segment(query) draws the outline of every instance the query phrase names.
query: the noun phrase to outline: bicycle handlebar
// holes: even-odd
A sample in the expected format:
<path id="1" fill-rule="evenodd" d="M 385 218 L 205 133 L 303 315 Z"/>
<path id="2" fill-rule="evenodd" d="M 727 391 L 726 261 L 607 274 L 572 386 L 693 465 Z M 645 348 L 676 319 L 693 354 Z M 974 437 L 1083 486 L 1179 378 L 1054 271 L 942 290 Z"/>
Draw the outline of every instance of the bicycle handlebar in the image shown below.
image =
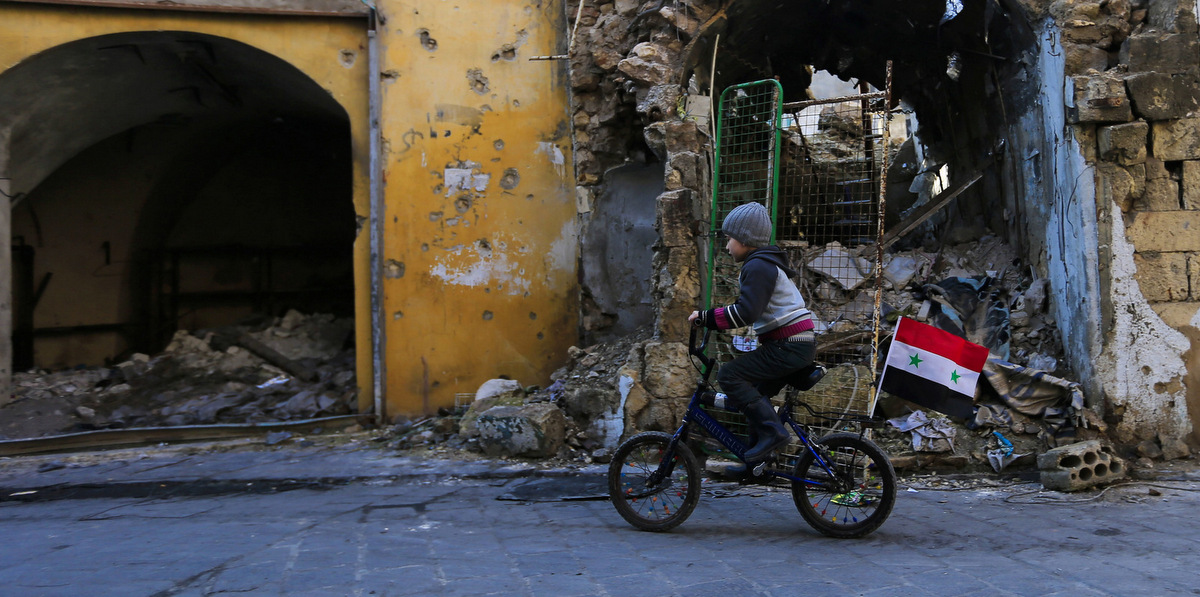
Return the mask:
<path id="1" fill-rule="evenodd" d="M 715 362 L 715 359 L 708 357 L 705 353 L 710 336 L 712 330 L 706 327 L 703 328 L 704 332 L 699 346 L 696 345 L 697 331 L 703 326 L 696 324 L 691 325 L 689 344 L 689 354 L 698 357 L 705 366 L 711 369 Z"/>

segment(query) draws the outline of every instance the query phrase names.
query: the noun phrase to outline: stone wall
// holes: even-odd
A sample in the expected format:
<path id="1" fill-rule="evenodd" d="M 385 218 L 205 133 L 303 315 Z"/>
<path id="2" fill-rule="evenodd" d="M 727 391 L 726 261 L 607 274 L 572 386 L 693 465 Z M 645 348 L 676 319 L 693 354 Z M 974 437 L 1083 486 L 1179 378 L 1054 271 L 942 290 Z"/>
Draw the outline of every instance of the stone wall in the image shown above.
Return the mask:
<path id="1" fill-rule="evenodd" d="M 945 30 L 944 42 L 965 47 L 963 78 L 947 84 L 945 56 L 912 57 L 930 48 L 916 49 L 897 64 L 897 94 L 916 106 L 930 153 L 948 156 L 951 173 L 986 168 L 985 182 L 964 195 L 942 228 L 963 227 L 971 217 L 1010 238 L 1039 278 L 1052 280 L 1054 312 L 1062 323 L 1067 356 L 1088 392 L 1089 407 L 1105 415 L 1121 442 L 1177 439 L 1191 432 L 1187 411 L 1200 412 L 1200 400 L 1186 383 L 1200 362 L 1188 343 L 1200 340 L 1200 120 L 1200 49 L 1193 3 L 1179 0 L 1019 0 L 1000 4 L 1032 27 L 1033 35 L 1013 33 L 1001 49 L 971 47 L 970 26 L 996 15 Z M 657 198 L 658 239 L 652 265 L 655 343 L 681 343 L 685 337 L 684 317 L 699 304 L 703 261 L 698 251 L 707 222 L 711 144 L 707 128 L 678 113 L 687 84 L 699 76 L 699 92 L 707 93 L 707 53 L 713 51 L 712 33 L 725 33 L 724 14 L 746 6 L 737 25 L 744 31 L 756 26 L 745 17 L 770 18 L 767 3 L 659 2 L 626 0 L 585 6 L 571 57 L 577 177 L 586 200 L 602 195 L 607 170 L 640 157 L 664 162 L 665 192 Z M 896 48 L 868 41 L 853 51 L 834 43 L 794 57 L 848 76 L 872 78 L 869 65 L 889 59 Z M 627 405 L 640 405 L 643 395 L 672 400 L 689 385 L 656 382 L 662 397 L 647 385 L 650 353 L 626 365 Z M 733 50 L 748 75 L 788 72 L 777 55 L 766 61 L 745 45 Z M 1005 70 L 979 75 L 989 52 Z M 988 108 L 972 102 L 998 93 L 1004 97 Z M 634 412 L 626 427 L 650 422 Z M 920 2 L 898 3 L 900 10 Z"/>

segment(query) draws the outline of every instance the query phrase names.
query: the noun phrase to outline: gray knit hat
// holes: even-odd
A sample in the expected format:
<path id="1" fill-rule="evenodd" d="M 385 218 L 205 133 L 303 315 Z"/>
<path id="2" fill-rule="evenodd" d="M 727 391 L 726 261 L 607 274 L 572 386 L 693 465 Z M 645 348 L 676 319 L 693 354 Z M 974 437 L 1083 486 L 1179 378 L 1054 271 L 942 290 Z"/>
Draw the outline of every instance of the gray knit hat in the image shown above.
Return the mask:
<path id="1" fill-rule="evenodd" d="M 722 233 L 748 246 L 759 248 L 769 245 L 772 232 L 772 223 L 766 208 L 762 204 L 753 202 L 741 205 L 733 209 L 725 218 L 722 227 Z"/>

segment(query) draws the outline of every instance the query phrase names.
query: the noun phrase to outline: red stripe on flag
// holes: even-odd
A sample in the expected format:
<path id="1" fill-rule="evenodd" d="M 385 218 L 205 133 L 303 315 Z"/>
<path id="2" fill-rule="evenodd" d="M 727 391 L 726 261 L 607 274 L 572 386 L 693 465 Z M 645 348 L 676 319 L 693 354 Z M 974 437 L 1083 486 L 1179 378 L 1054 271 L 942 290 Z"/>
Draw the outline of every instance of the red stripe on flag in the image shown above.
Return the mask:
<path id="1" fill-rule="evenodd" d="M 900 318 L 895 335 L 895 340 L 911 346 L 937 354 L 973 371 L 981 372 L 988 357 L 988 351 L 985 347 L 971 343 L 949 332 L 906 318 Z"/>

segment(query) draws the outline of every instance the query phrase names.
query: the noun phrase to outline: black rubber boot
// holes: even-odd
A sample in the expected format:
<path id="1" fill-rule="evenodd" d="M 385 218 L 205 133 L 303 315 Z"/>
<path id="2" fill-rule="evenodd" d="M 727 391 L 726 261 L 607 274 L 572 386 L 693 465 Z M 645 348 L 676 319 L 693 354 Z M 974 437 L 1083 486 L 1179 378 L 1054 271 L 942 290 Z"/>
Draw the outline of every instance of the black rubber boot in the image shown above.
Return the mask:
<path id="1" fill-rule="evenodd" d="M 768 399 L 761 398 L 743 407 L 743 413 L 757 438 L 756 443 L 745 453 L 745 462 L 750 463 L 760 461 L 773 450 L 787 443 L 789 438 L 788 433 L 780 422 L 776 413 Z"/>

